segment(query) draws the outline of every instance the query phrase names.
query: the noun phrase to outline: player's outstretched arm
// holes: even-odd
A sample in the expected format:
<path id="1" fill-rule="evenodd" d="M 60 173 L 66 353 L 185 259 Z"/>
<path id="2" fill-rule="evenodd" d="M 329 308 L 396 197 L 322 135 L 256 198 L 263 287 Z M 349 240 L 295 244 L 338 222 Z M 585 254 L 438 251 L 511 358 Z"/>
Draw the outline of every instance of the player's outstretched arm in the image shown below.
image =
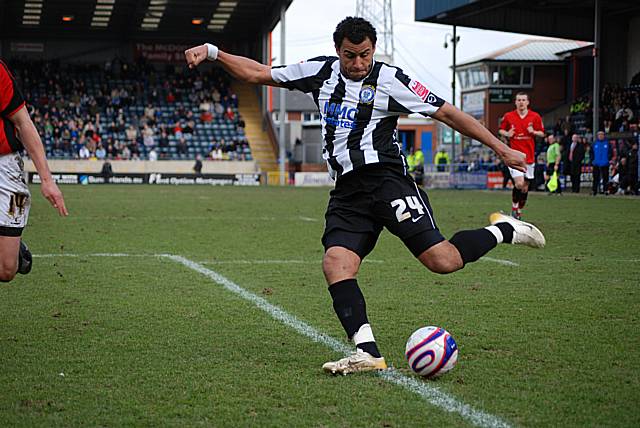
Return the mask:
<path id="1" fill-rule="evenodd" d="M 450 104 L 445 102 L 435 113 L 431 114 L 432 117 L 444 123 L 459 132 L 469 137 L 479 141 L 489 147 L 511 168 L 526 172 L 525 154 L 510 148 L 499 140 L 487 129 L 483 126 L 474 118 L 458 109 Z"/>
<path id="2" fill-rule="evenodd" d="M 185 51 L 185 58 L 189 68 L 194 68 L 207 59 L 214 61 L 216 60 L 235 78 L 243 82 L 254 84 L 258 84 L 274 86 L 280 86 L 273 79 L 271 75 L 271 67 L 260 63 L 252 59 L 227 53 L 219 50 L 215 45 L 207 44 L 196 46 Z"/>
<path id="3" fill-rule="evenodd" d="M 64 200 L 62 193 L 53 179 L 47 162 L 43 144 L 25 106 L 24 106 L 11 116 L 10 119 L 15 126 L 18 136 L 31 158 L 41 179 L 41 191 L 43 195 L 59 213 L 62 216 L 67 216 L 68 212 Z"/>

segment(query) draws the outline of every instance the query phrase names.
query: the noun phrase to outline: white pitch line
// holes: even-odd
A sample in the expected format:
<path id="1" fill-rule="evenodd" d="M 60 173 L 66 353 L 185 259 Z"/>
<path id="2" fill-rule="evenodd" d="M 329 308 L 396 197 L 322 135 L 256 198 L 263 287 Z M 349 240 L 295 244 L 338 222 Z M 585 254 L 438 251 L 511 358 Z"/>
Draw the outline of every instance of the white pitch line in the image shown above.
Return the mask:
<path id="1" fill-rule="evenodd" d="M 520 266 L 518 263 L 508 260 L 498 259 L 485 256 L 480 259 L 480 260 L 498 263 L 504 265 L 517 267 Z"/>
<path id="2" fill-rule="evenodd" d="M 319 332 L 312 327 L 274 305 L 273 305 L 263 298 L 256 295 L 248 291 L 216 272 L 205 267 L 200 264 L 180 256 L 168 254 L 162 254 L 158 256 L 168 258 L 206 276 L 229 291 L 230 291 L 251 302 L 277 320 L 292 328 L 315 341 L 325 344 L 337 351 L 344 353 L 348 353 L 351 349 L 341 342 L 323 333 Z"/>
<path id="3" fill-rule="evenodd" d="M 271 260 L 222 260 L 204 261 L 200 263 L 205 264 L 217 265 L 228 264 L 240 264 L 245 265 L 258 264 L 262 264 L 266 265 L 271 264 L 320 264 L 320 260 L 311 261 L 301 260 L 280 260 L 275 259 Z"/>
<path id="4" fill-rule="evenodd" d="M 314 218 L 302 216 L 299 216 L 299 219 L 303 221 L 310 222 L 317 222 L 318 220 Z"/>
<path id="5" fill-rule="evenodd" d="M 63 253 L 58 254 L 33 254 L 33 257 L 40 258 L 65 257 L 71 257 L 75 258 L 82 257 L 156 257 L 156 255 L 148 254 L 149 255 L 141 254 L 113 253 L 99 253 L 85 254 Z"/>
<path id="6" fill-rule="evenodd" d="M 220 274 L 184 257 L 175 255 L 166 254 L 160 256 L 168 258 L 204 275 L 233 293 L 254 304 L 275 319 L 280 321 L 295 330 L 299 333 L 327 346 L 337 352 L 344 354 L 352 353 L 352 348 L 330 336 L 317 330 L 309 325 L 262 298 L 246 290 Z M 408 390 L 417 394 L 433 405 L 451 413 L 457 413 L 476 426 L 492 428 L 504 428 L 511 427 L 508 423 L 497 417 L 473 408 L 436 387 L 429 385 L 414 378 L 406 376 L 394 370 L 379 372 L 380 377 L 387 381 L 403 387 Z"/>
<path id="7" fill-rule="evenodd" d="M 239 259 L 237 260 L 207 260 L 199 262 L 205 264 L 219 265 L 226 264 L 240 264 L 244 265 L 257 264 L 320 264 L 322 259 L 314 260 L 307 260 L 285 259 L 280 260 L 276 259 L 265 259 L 245 260 Z M 163 257 L 166 255 L 150 254 L 139 254 L 117 253 L 88 253 L 84 254 L 68 253 L 59 253 L 57 254 L 33 254 L 33 257 L 38 258 L 69 257 L 75 258 L 84 257 Z M 362 263 L 371 263 L 380 264 L 385 262 L 382 260 L 366 259 Z"/>
<path id="8" fill-rule="evenodd" d="M 243 259 L 235 260 L 211 260 L 201 261 L 200 263 L 208 265 L 238 264 L 246 265 L 257 264 L 255 265 L 284 264 L 313 264 L 317 265 L 321 264 L 322 260 L 320 258 L 316 260 L 307 260 L 285 259 L 267 259 L 241 260 Z M 366 259 L 362 262 L 369 263 L 384 263 L 383 261 L 379 260 L 370 259 Z"/>
<path id="9" fill-rule="evenodd" d="M 403 387 L 419 395 L 434 405 L 452 413 L 457 413 L 473 424 L 480 427 L 503 428 L 510 428 L 511 426 L 505 421 L 497 417 L 473 408 L 473 407 L 457 400 L 457 399 L 436 387 L 428 385 L 414 378 L 403 375 L 397 371 L 393 370 L 379 372 L 379 376 L 388 381 Z"/>

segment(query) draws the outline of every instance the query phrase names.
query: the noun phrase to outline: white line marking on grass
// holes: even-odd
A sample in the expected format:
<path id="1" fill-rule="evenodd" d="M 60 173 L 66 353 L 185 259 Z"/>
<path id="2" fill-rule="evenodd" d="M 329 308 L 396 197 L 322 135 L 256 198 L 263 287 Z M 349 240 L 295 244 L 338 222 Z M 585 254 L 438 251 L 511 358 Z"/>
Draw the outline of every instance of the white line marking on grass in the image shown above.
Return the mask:
<path id="1" fill-rule="evenodd" d="M 142 219 L 149 221 L 160 221 L 165 223 L 179 221 L 206 220 L 213 220 L 217 221 L 224 220 L 239 220 L 246 221 L 251 220 L 278 221 L 282 221 L 283 217 L 273 217 L 266 216 L 256 217 L 245 217 L 226 215 L 217 215 L 215 212 L 207 216 L 136 216 L 131 215 L 115 216 L 90 216 L 74 217 L 73 221 L 94 221 L 98 220 L 103 221 L 127 221 L 132 220 L 134 221 Z M 294 220 L 299 217 L 291 216 L 283 218 L 286 220 Z M 39 219 L 39 221 L 51 221 L 48 217 L 47 219 Z"/>
<path id="2" fill-rule="evenodd" d="M 516 267 L 521 266 L 518 263 L 507 260 L 493 258 L 485 256 L 480 259 L 481 260 L 486 261 L 493 262 L 509 266 L 514 266 Z"/>
<path id="3" fill-rule="evenodd" d="M 430 403 L 447 411 L 453 413 L 457 413 L 474 425 L 482 427 L 499 428 L 507 428 L 512 427 L 508 423 L 493 415 L 483 412 L 457 400 L 452 396 L 442 391 L 438 388 L 427 384 L 412 377 L 406 376 L 394 370 L 380 371 L 379 376 L 388 381 L 405 388 L 419 395 Z"/>
<path id="4" fill-rule="evenodd" d="M 281 260 L 275 259 L 268 259 L 262 260 L 258 259 L 254 260 L 241 260 L 212 260 L 202 261 L 199 263 L 210 265 L 235 264 L 249 265 L 254 264 L 262 264 L 266 265 L 273 264 L 321 264 L 321 259 L 313 260 L 305 260 L 285 259 Z M 385 263 L 380 260 L 371 260 L 365 259 L 364 262 L 369 263 Z"/>
<path id="5" fill-rule="evenodd" d="M 267 259 L 261 260 L 241 260 L 207 260 L 199 262 L 205 264 L 219 265 L 226 264 L 245 264 L 243 265 L 257 264 L 320 264 L 322 260 L 297 260 L 293 259 L 287 260 L 285 259 L 281 260 L 275 259 L 271 260 Z M 68 253 L 60 253 L 56 254 L 33 254 L 33 257 L 38 258 L 69 257 L 75 258 L 84 257 L 166 257 L 166 254 L 139 254 L 117 253 L 88 253 L 84 254 Z M 365 259 L 363 263 L 385 263 L 382 260 L 370 259 Z"/>
<path id="6" fill-rule="evenodd" d="M 154 254 L 138 254 L 116 253 L 97 253 L 85 254 L 63 253 L 57 254 L 33 254 L 33 257 L 40 258 L 65 257 L 71 257 L 75 258 L 82 257 L 158 257 Z"/>
<path id="7" fill-rule="evenodd" d="M 303 221 L 310 222 L 315 222 L 319 221 L 317 219 L 303 216 L 299 216 L 299 219 Z"/>
<path id="8" fill-rule="evenodd" d="M 352 348 L 330 336 L 317 330 L 309 325 L 262 298 L 246 290 L 220 274 L 182 256 L 166 254 L 160 256 L 168 258 L 204 275 L 225 288 L 254 304 L 275 319 L 280 321 L 305 336 L 315 341 L 323 344 L 335 351 L 344 354 L 352 353 Z M 457 413 L 474 425 L 482 427 L 494 428 L 511 427 L 508 423 L 497 417 L 481 411 L 459 401 L 452 396 L 435 387 L 411 377 L 406 376 L 393 369 L 379 373 L 381 378 L 417 394 L 433 405 L 451 413 Z"/>
<path id="9" fill-rule="evenodd" d="M 301 260 L 279 260 L 276 259 L 272 260 L 222 260 L 204 261 L 200 263 L 205 264 L 219 265 L 226 264 L 241 264 L 245 265 L 258 264 L 314 264 L 319 264 L 320 260 L 311 261 Z"/>
<path id="10" fill-rule="evenodd" d="M 65 253 L 62 253 L 58 254 L 32 254 L 32 257 L 37 258 L 44 258 L 63 257 L 79 257 L 79 255 L 75 254 Z"/>
<path id="11" fill-rule="evenodd" d="M 253 303 L 259 308 L 263 310 L 277 320 L 292 328 L 315 341 L 322 343 L 339 352 L 346 353 L 350 353 L 350 348 L 343 343 L 323 333 L 319 332 L 312 327 L 267 301 L 263 298 L 256 295 L 248 291 L 216 272 L 205 267 L 200 264 L 180 256 L 168 254 L 162 254 L 161 257 L 166 257 L 208 277 L 226 289 Z"/>

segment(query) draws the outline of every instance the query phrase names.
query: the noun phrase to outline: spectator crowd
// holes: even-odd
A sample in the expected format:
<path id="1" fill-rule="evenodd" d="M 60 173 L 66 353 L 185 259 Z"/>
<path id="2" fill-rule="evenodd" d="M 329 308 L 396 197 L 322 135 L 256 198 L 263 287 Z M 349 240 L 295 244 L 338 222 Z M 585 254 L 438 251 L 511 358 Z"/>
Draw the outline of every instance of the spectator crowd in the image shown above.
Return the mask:
<path id="1" fill-rule="evenodd" d="M 593 107 L 591 98 L 587 96 L 577 98 L 570 106 L 570 115 L 560 119 L 551 127 L 547 127 L 547 138 L 536 138 L 535 152 L 536 160 L 534 179 L 530 184 L 532 190 L 544 190 L 553 172 L 548 162 L 547 153 L 549 146 L 558 143 L 560 155 L 559 181 L 576 193 L 580 192 L 580 180 L 589 180 L 591 184 L 591 194 L 640 194 L 639 182 L 638 147 L 640 140 L 640 86 L 623 88 L 617 85 L 605 85 L 601 91 L 599 132 L 592 133 L 592 119 Z M 504 177 L 503 187 L 507 186 L 510 178 L 508 168 L 492 151 L 482 148 L 474 152 L 471 145 L 464 154 L 457 155 L 452 169 L 449 154 L 441 149 L 433 157 L 433 170 L 440 172 L 450 171 L 471 173 L 501 171 Z M 424 171 L 424 166 L 414 166 L 415 152 L 410 148 L 407 154 L 410 171 Z M 560 193 L 562 186 L 555 193 Z"/>
<path id="2" fill-rule="evenodd" d="M 593 104 L 590 97 L 581 97 L 575 100 L 570 107 L 570 115 L 563 119 L 558 119 L 552 131 L 555 138 L 561 144 L 562 160 L 562 175 L 578 180 L 582 173 L 591 174 L 593 181 L 591 191 L 593 195 L 600 193 L 608 194 L 621 193 L 636 195 L 640 193 L 638 186 L 638 145 L 640 138 L 638 131 L 640 115 L 640 87 L 623 88 L 618 85 L 605 85 L 601 93 L 599 113 L 599 122 L 595 136 L 593 130 Z M 572 191 L 579 192 L 579 186 L 572 186 Z M 540 147 L 542 152 L 546 147 Z"/>
<path id="3" fill-rule="evenodd" d="M 35 125 L 43 139 L 47 155 L 54 159 L 107 159 L 122 160 L 194 159 L 198 155 L 217 160 L 252 160 L 251 149 L 244 132 L 244 122 L 238 112 L 238 98 L 231 90 L 228 76 L 218 67 L 203 72 L 170 65 L 158 68 L 142 61 L 131 64 L 117 59 L 102 65 L 63 64 L 53 61 L 12 61 L 11 66 L 26 99 Z"/>
<path id="4" fill-rule="evenodd" d="M 213 160 L 252 160 L 251 149 L 244 132 L 245 124 L 238 111 L 238 98 L 230 88 L 229 76 L 220 68 L 212 67 L 205 71 L 187 69 L 181 66 L 154 66 L 142 60 L 130 63 L 116 59 L 102 65 L 64 64 L 54 61 L 11 61 L 11 66 L 26 99 L 35 125 L 43 139 L 48 157 L 55 159 L 144 160 L 207 158 Z M 597 175 L 598 183 L 593 186 L 592 193 L 619 193 L 638 194 L 638 150 L 640 110 L 640 88 L 606 85 L 602 89 L 600 103 L 600 119 L 594 136 L 592 118 L 593 101 L 587 96 L 577 98 L 570 106 L 570 115 L 558 120 L 550 130 L 552 137 L 538 140 L 536 144 L 536 176 L 532 187 L 539 190 L 551 174 L 546 169 L 547 147 L 557 141 L 560 145 L 562 160 L 560 174 L 570 180 L 580 179 L 583 173 Z M 493 153 L 480 152 L 461 155 L 456 159 L 454 170 L 458 172 L 509 171 Z M 438 171 L 449 170 L 448 154 L 441 152 L 436 155 Z M 425 160 L 414 158 L 415 152 L 407 155 L 420 172 Z M 572 191 L 580 191 L 579 186 L 572 186 Z"/>

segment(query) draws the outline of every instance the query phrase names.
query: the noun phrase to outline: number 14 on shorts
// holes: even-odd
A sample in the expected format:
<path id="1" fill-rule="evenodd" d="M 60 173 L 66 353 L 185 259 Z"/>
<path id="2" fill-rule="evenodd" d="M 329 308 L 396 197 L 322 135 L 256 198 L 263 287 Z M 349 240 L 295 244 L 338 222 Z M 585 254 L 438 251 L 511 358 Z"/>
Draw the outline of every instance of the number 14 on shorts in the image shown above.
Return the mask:
<path id="1" fill-rule="evenodd" d="M 411 213 L 408 209 L 417 211 L 418 215 L 419 215 L 416 219 L 412 219 L 414 222 L 421 218 L 425 213 L 425 209 L 416 196 L 408 196 L 403 199 L 396 199 L 390 203 L 392 207 L 396 209 L 396 217 L 399 222 L 412 218 Z"/>

